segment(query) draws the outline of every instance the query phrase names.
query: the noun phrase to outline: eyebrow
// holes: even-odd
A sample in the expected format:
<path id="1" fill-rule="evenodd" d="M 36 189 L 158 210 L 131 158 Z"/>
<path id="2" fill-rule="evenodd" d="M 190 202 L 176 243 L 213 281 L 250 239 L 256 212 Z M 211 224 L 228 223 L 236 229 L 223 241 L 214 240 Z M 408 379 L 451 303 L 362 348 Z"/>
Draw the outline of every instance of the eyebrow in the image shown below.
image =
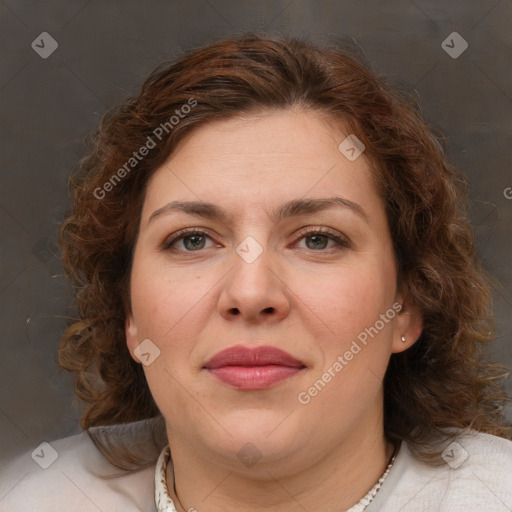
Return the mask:
<path id="1" fill-rule="evenodd" d="M 331 197 L 327 198 L 302 198 L 289 201 L 281 205 L 270 214 L 271 219 L 277 222 L 289 217 L 313 214 L 337 207 L 343 207 L 348 209 L 363 219 L 368 223 L 368 216 L 360 205 L 347 199 L 339 197 Z M 148 225 L 156 218 L 172 212 L 179 212 L 194 216 L 218 221 L 229 224 L 232 219 L 231 215 L 221 207 L 210 202 L 196 201 L 172 201 L 152 213 L 149 218 L 147 224 Z"/>

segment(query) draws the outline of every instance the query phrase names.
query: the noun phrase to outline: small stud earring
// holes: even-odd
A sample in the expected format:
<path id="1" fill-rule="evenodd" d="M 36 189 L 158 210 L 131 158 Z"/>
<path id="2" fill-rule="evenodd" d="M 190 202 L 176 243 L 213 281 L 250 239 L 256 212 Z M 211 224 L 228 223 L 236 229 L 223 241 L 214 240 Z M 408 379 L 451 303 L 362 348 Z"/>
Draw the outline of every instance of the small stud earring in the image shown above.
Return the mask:
<path id="1" fill-rule="evenodd" d="M 405 336 L 402 336 L 401 339 L 402 342 L 406 342 L 406 340 Z"/>

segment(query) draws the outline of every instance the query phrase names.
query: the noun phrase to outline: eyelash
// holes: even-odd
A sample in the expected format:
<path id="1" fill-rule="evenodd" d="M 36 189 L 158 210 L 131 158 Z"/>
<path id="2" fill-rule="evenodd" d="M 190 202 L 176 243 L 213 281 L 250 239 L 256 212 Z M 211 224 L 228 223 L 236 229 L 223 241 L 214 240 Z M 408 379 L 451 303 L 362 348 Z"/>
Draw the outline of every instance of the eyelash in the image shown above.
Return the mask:
<path id="1" fill-rule="evenodd" d="M 165 250 L 189 253 L 199 252 L 202 250 L 194 251 L 182 251 L 174 249 L 171 247 L 175 242 L 194 235 L 204 235 L 213 240 L 213 237 L 206 231 L 200 230 L 196 228 L 187 228 L 178 232 L 166 240 L 165 241 L 161 249 Z M 299 237 L 297 241 L 307 236 L 322 235 L 335 242 L 339 246 L 330 249 L 338 249 L 349 248 L 350 244 L 347 239 L 334 234 L 326 229 L 319 228 L 302 229 L 298 234 Z M 323 249 L 321 250 L 317 251 L 311 250 L 314 252 L 327 252 L 329 249 Z"/>

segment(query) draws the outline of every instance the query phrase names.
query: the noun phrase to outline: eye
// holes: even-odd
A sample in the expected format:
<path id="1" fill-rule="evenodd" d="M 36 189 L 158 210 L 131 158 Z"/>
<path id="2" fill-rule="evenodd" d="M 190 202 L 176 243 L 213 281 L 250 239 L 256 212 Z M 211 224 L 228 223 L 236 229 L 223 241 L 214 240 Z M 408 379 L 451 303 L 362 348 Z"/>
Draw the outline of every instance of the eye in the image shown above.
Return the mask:
<path id="1" fill-rule="evenodd" d="M 335 245 L 334 249 L 347 248 L 351 247 L 348 240 L 327 230 L 316 228 L 304 230 L 299 233 L 301 235 L 299 240 L 306 239 L 306 248 L 316 251 L 326 249 L 329 241 L 333 241 Z"/>
<path id="2" fill-rule="evenodd" d="M 195 252 L 205 248 L 205 238 L 212 239 L 206 232 L 194 228 L 190 228 L 185 230 L 180 231 L 169 238 L 164 243 L 162 249 L 165 250 L 181 251 L 184 246 L 185 248 L 185 252 Z M 178 248 L 172 247 L 178 243 L 176 242 L 183 242 L 182 248 Z"/>
<path id="3" fill-rule="evenodd" d="M 175 252 L 197 252 L 203 249 L 207 249 L 206 245 L 206 239 L 213 241 L 213 238 L 205 231 L 195 228 L 187 228 L 174 234 L 165 241 L 162 247 L 163 250 L 167 250 Z M 346 239 L 330 231 L 318 228 L 303 229 L 299 234 L 299 240 L 306 239 L 306 248 L 318 252 L 327 249 L 333 249 L 350 248 L 350 243 Z M 334 247 L 327 248 L 327 246 L 330 242 L 334 242 Z M 181 247 L 177 247 L 179 242 L 181 242 Z M 217 243 L 216 247 L 221 247 Z"/>

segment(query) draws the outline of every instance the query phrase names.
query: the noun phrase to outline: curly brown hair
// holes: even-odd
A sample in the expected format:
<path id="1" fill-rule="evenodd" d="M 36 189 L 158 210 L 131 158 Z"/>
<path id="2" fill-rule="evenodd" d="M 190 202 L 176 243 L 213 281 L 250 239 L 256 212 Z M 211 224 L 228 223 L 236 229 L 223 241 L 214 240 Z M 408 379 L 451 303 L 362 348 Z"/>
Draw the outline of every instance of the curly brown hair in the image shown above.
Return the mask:
<path id="1" fill-rule="evenodd" d="M 467 185 L 463 174 L 447 160 L 444 140 L 423 120 L 416 102 L 396 85 L 374 73 L 353 49 L 330 46 L 320 48 L 302 40 L 259 36 L 252 33 L 199 48 L 176 61 L 163 63 L 147 77 L 139 93 L 105 114 L 91 140 L 91 149 L 70 181 L 74 201 L 71 215 L 61 224 L 60 241 L 65 272 L 75 286 L 78 318 L 64 333 L 59 348 L 59 364 L 76 375 L 75 394 L 87 403 L 80 423 L 107 458 L 120 469 L 139 468 L 151 463 L 127 449 L 116 450 L 97 435 L 92 427 L 163 418 L 147 385 L 142 367 L 133 360 L 126 345 L 124 319 L 131 306 L 129 284 L 133 251 L 137 236 L 146 185 L 153 172 L 164 163 L 184 136 L 203 124 L 256 110 L 298 107 L 326 114 L 351 130 L 366 146 L 365 154 L 372 167 L 375 182 L 386 208 L 398 269 L 398 287 L 407 300 L 416 305 L 423 315 L 423 332 L 411 349 L 392 355 L 384 381 L 385 433 L 390 441 L 406 440 L 418 456 L 426 458 L 434 453 L 431 444 L 436 438 L 450 439 L 458 429 L 472 429 L 505 437 L 511 433 L 504 416 L 503 368 L 487 360 L 484 348 L 493 339 L 488 280 L 475 256 L 473 236 L 467 217 Z"/>

